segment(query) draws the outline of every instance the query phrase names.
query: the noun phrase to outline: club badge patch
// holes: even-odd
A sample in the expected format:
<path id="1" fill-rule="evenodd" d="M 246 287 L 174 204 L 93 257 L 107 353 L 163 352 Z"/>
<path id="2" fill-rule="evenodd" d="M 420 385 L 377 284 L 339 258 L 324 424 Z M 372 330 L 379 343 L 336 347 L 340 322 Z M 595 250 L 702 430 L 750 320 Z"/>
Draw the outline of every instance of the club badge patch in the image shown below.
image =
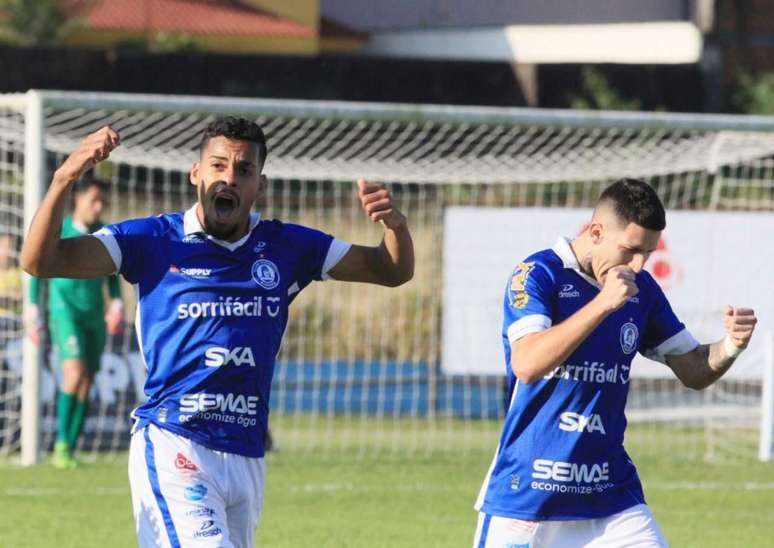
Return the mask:
<path id="1" fill-rule="evenodd" d="M 637 342 L 639 333 L 636 325 L 630 322 L 626 322 L 621 328 L 620 335 L 620 342 L 623 352 L 628 355 L 635 351 L 637 347 Z"/>
<path id="2" fill-rule="evenodd" d="M 259 259 L 253 264 L 251 273 L 254 281 L 263 288 L 269 290 L 276 288 L 280 282 L 280 275 L 279 270 L 275 264 L 271 261 L 266 259 Z"/>

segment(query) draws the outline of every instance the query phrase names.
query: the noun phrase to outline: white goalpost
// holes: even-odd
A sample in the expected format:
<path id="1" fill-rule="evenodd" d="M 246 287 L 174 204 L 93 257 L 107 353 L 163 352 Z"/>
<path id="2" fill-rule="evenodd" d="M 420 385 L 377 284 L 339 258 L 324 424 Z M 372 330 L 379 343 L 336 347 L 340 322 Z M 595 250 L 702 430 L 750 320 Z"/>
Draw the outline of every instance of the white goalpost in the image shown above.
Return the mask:
<path id="1" fill-rule="evenodd" d="M 755 342 L 724 379 L 705 392 L 691 392 L 650 362 L 636 362 L 630 377 L 627 445 L 636 454 L 681 450 L 686 459 L 772 459 L 774 414 L 771 299 L 745 303 L 751 288 L 766 296 L 771 290 L 772 253 L 751 253 L 749 279 L 737 290 L 723 285 L 722 268 L 745 272 L 743 263 L 724 264 L 716 248 L 726 240 L 711 229 L 731 216 L 749 228 L 740 234 L 751 246 L 774 220 L 774 117 L 580 111 L 39 91 L 0 96 L 0 235 L 8 234 L 14 244 L 3 265 L 5 280 L 21 279 L 17 249 L 54 169 L 85 135 L 109 123 L 122 135 L 122 145 L 96 171 L 110 185 L 107 222 L 187 208 L 196 198 L 187 178 L 203 128 L 219 114 L 236 114 L 256 120 L 265 130 L 270 150 L 265 170 L 271 182 L 260 208 L 264 217 L 310 225 L 357 243 L 377 243 L 381 231 L 360 212 L 353 181 L 362 176 L 388 186 L 409 218 L 417 251 L 416 279 L 398 290 L 333 282 L 312 285 L 295 302 L 273 380 L 271 427 L 279 446 L 286 451 L 326 451 L 376 457 L 397 453 L 460 455 L 494 449 L 504 409 L 504 367 L 499 340 L 502 291 L 511 267 L 524 258 L 525 233 L 548 248 L 559 230 L 574 236 L 603 187 L 622 176 L 641 177 L 653 185 L 669 210 L 665 242 L 650 264 L 682 319 L 703 340 L 716 340 L 723 334 L 718 305 L 725 298 L 762 308 Z M 54 397 L 60 376 L 56 357 L 44 343 L 39 349 L 23 337 L 23 292 L 8 282 L 0 292 L 0 455 L 19 455 L 24 464 L 35 463 L 54 440 Z M 110 339 L 92 394 L 94 404 L 79 446 L 83 451 L 116 452 L 128 447 L 129 411 L 141 401 L 144 371 L 132 330 L 123 337 Z M 704 294 L 688 291 L 706 283 Z M 693 227 L 707 227 L 705 238 Z"/>

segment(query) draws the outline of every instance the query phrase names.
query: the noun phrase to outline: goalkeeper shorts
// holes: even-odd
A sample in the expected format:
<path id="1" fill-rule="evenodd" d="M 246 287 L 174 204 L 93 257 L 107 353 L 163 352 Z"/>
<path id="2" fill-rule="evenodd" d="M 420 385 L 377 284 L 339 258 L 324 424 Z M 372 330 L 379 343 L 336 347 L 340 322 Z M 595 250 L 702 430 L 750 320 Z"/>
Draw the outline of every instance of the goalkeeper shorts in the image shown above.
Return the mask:
<path id="1" fill-rule="evenodd" d="M 254 458 L 208 449 L 188 439 L 153 425 L 134 431 L 131 438 L 129 458 L 129 474 L 136 531 L 140 548 L 153 547 L 200 547 L 253 548 L 255 544 L 255 533 L 262 507 L 265 472 L 264 458 Z"/>
<path id="2" fill-rule="evenodd" d="M 101 358 L 106 342 L 106 330 L 104 322 L 101 316 L 95 321 L 80 321 L 58 311 L 51 313 L 49 325 L 52 344 L 60 360 L 77 359 L 83 361 L 90 375 L 95 375 L 100 369 Z"/>
<path id="3" fill-rule="evenodd" d="M 480 513 L 473 548 L 635 548 L 661 548 L 669 546 L 647 505 L 639 504 L 611 516 L 595 519 L 571 521 L 529 521 L 489 515 Z"/>

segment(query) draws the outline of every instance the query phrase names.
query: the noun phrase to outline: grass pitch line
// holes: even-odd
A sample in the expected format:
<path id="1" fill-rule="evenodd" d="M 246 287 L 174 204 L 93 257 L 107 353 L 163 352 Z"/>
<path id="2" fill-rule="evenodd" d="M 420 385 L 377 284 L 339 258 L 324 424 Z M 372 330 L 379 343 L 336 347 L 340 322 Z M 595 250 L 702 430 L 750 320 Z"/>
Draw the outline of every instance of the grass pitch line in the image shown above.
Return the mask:
<path id="1" fill-rule="evenodd" d="M 720 490 L 763 491 L 774 490 L 774 482 L 757 482 L 753 481 L 741 482 L 697 482 L 675 481 L 673 482 L 644 482 L 644 487 L 646 491 L 650 489 L 668 491 L 699 491 L 703 490 L 712 491 Z"/>
<path id="2" fill-rule="evenodd" d="M 74 486 L 72 489 L 54 488 L 8 488 L 0 490 L 0 497 L 6 496 L 11 497 L 44 497 L 67 496 L 101 496 L 130 495 L 129 487 L 109 487 L 86 489 Z"/>

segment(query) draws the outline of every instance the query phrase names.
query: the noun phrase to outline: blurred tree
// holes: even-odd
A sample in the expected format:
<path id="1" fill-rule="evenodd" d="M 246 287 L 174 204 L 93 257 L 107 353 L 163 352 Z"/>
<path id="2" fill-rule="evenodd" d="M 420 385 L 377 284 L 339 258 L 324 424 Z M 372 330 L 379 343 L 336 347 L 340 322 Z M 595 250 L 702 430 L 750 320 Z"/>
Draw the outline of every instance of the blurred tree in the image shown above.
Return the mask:
<path id="1" fill-rule="evenodd" d="M 195 40 L 190 34 L 184 33 L 179 33 L 159 32 L 154 35 L 149 47 L 150 51 L 157 53 L 188 52 L 193 52 L 198 50 L 199 48 Z"/>
<path id="2" fill-rule="evenodd" d="M 756 75 L 749 72 L 742 72 L 738 75 L 737 82 L 737 88 L 732 98 L 734 106 L 744 113 L 753 114 L 769 115 L 774 114 L 774 72 L 767 72 Z"/>
<path id="3" fill-rule="evenodd" d="M 0 0 L 0 41 L 20 46 L 49 46 L 61 44 L 68 33 L 78 26 L 78 22 L 67 17 L 58 0 Z"/>
<path id="4" fill-rule="evenodd" d="M 610 85 L 602 72 L 594 67 L 584 67 L 582 73 L 582 82 L 580 91 L 569 96 L 569 103 L 571 109 L 590 110 L 596 109 L 603 110 L 641 110 L 641 102 L 636 99 L 626 99 Z"/>

